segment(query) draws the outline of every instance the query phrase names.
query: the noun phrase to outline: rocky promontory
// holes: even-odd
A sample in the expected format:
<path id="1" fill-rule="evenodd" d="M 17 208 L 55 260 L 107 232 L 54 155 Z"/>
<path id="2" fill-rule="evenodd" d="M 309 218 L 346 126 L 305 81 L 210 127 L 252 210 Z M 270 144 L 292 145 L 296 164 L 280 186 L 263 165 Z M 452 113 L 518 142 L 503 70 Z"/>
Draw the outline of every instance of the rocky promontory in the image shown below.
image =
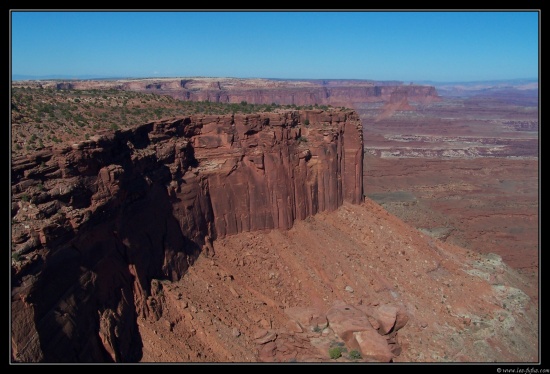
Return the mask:
<path id="1" fill-rule="evenodd" d="M 123 130 L 101 132 L 84 141 L 61 144 L 12 159 L 12 356 L 16 361 L 31 362 L 131 362 L 141 359 L 141 341 L 136 318 L 152 318 L 162 313 L 162 304 L 151 288 L 152 279 L 179 280 L 201 253 L 213 252 L 212 240 L 241 232 L 292 227 L 293 222 L 323 211 L 334 211 L 345 202 L 359 205 L 363 200 L 363 144 L 361 123 L 356 113 L 347 109 L 283 111 L 273 113 L 192 116 L 159 120 Z"/>

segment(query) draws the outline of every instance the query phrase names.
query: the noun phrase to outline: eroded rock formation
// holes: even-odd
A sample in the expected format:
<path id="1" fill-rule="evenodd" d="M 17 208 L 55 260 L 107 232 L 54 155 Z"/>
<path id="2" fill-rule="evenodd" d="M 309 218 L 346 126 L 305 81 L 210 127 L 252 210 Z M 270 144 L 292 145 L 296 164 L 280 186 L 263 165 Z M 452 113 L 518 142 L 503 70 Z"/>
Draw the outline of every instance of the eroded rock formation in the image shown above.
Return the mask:
<path id="1" fill-rule="evenodd" d="M 355 87 L 347 85 L 332 87 L 328 87 L 313 85 L 309 87 L 286 87 L 281 89 L 226 87 L 222 86 L 205 88 L 200 90 L 176 89 L 163 85 L 142 89 L 138 91 L 155 91 L 162 94 L 166 94 L 182 100 L 219 102 L 226 103 L 239 103 L 243 101 L 253 104 L 269 104 L 274 103 L 284 105 L 315 105 L 352 106 L 357 103 L 374 102 L 396 102 L 406 98 L 415 102 L 430 102 L 438 99 L 435 88 L 428 86 L 420 86 L 384 85 L 365 84 L 364 86 Z M 127 86 L 121 87 L 128 90 Z"/>
<path id="2" fill-rule="evenodd" d="M 393 104 L 401 102 L 401 107 L 408 108 L 408 102 L 427 103 L 441 100 L 433 86 L 417 85 L 412 84 L 406 85 L 399 81 L 383 82 L 367 80 L 282 80 L 260 79 L 216 78 L 162 78 L 156 79 L 148 78 L 144 79 L 98 80 L 72 80 L 68 82 L 48 81 L 41 81 L 42 87 L 60 90 L 112 89 L 153 93 L 170 96 L 185 101 L 205 101 L 227 103 L 240 103 L 244 101 L 251 104 L 307 105 L 325 105 L 353 107 L 357 104 L 364 103 L 389 103 Z M 36 84 L 31 81 L 20 83 L 26 86 Z"/>
<path id="3" fill-rule="evenodd" d="M 99 134 L 86 141 L 46 150 L 12 160 L 12 357 L 17 362 L 133 362 L 141 359 L 142 343 L 136 321 L 138 317 L 157 319 L 162 312 L 161 296 L 151 284 L 154 279 L 179 280 L 202 251 L 211 252 L 213 239 L 245 231 L 291 227 L 293 222 L 322 211 L 336 210 L 345 201 L 357 204 L 363 201 L 362 169 L 363 151 L 362 128 L 357 114 L 349 110 L 312 110 L 227 116 L 200 116 L 161 120 L 126 130 Z"/>

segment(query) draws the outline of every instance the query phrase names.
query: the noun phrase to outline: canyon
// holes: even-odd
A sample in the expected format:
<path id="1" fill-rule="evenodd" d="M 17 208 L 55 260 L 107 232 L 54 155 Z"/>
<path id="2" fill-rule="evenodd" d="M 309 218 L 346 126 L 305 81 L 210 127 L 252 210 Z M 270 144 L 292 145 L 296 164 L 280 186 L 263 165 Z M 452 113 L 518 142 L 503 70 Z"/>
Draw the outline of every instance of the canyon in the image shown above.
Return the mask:
<path id="1" fill-rule="evenodd" d="M 173 78 L 125 79 L 98 81 L 94 80 L 56 81 L 51 80 L 32 82 L 15 82 L 15 85 L 34 86 L 46 89 L 51 88 L 58 90 L 82 90 L 93 89 L 131 91 L 167 95 L 183 101 L 203 101 L 227 103 L 240 103 L 244 101 L 250 104 L 306 105 L 324 105 L 353 107 L 355 103 L 371 102 L 376 103 L 386 103 L 406 105 L 408 101 L 427 103 L 440 100 L 434 87 L 414 84 L 404 85 L 400 82 L 394 81 L 383 82 L 359 80 L 280 80 L 266 79 L 210 78 L 209 77 L 178 79 Z"/>
<path id="2" fill-rule="evenodd" d="M 289 229 L 295 221 L 325 210 L 335 211 L 344 201 L 354 204 L 362 202 L 362 128 L 357 116 L 349 110 L 325 111 L 307 111 L 222 117 L 218 116 L 188 117 L 149 123 L 126 131 L 97 135 L 86 141 L 44 150 L 26 157 L 15 158 L 12 164 L 13 255 L 17 260 L 13 270 L 14 293 L 24 296 L 12 304 L 15 324 L 36 328 L 33 332 L 16 329 L 14 355 L 25 361 L 32 357 L 49 361 L 103 361 L 107 352 L 113 361 L 133 361 L 138 357 L 131 342 L 139 338 L 134 315 L 146 316 L 155 312 L 155 305 L 149 305 L 151 278 L 179 280 L 199 253 L 212 251 L 212 240 L 241 232 L 270 229 Z M 77 331 L 82 340 L 74 342 L 66 330 Z M 94 309 L 99 304 L 99 321 Z M 93 334 L 97 340 L 87 340 Z"/>
<path id="3" fill-rule="evenodd" d="M 509 90 L 506 96 L 498 95 L 492 97 L 480 96 L 456 98 L 451 96 L 429 106 L 413 105 L 413 110 L 397 111 L 387 118 L 383 109 L 367 104 L 358 109 L 365 129 L 365 193 L 387 209 L 415 227 L 443 240 L 483 253 L 498 253 L 509 264 L 531 280 L 529 289 L 525 290 L 534 300 L 538 300 L 539 242 L 539 180 L 539 126 L 537 98 Z"/>
<path id="4" fill-rule="evenodd" d="M 477 102 L 440 98 L 433 87 L 385 82 L 345 81 L 290 81 L 205 78 L 115 81 L 31 82 L 41 89 L 82 90 L 95 88 L 154 92 L 183 100 L 208 100 L 232 103 L 315 105 L 314 109 L 278 109 L 265 113 L 221 115 L 209 114 L 160 119 L 118 130 L 100 130 L 86 140 L 77 139 L 13 156 L 11 173 L 12 261 L 11 272 L 12 360 L 18 362 L 538 362 L 538 277 L 536 184 L 538 125 L 535 111 L 502 110 L 498 101 L 466 111 L 459 107 Z M 500 194 L 514 202 L 502 204 Z"/>

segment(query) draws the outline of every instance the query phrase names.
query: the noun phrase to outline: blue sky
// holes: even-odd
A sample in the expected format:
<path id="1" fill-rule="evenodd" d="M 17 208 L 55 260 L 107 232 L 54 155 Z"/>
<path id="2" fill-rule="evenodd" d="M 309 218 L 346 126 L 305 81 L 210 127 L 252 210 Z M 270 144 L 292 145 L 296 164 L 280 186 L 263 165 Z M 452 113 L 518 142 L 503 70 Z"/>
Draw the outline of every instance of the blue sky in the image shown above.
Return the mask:
<path id="1" fill-rule="evenodd" d="M 12 10 L 11 15 L 11 73 L 35 76 L 54 75 L 77 77 L 88 75 L 108 77 L 178 77 L 208 76 L 217 77 L 312 79 L 362 79 L 416 81 L 466 81 L 529 78 L 539 78 L 539 11 L 493 12 L 469 11 L 422 12 L 336 11 L 237 12 L 231 11 L 111 12 L 33 12 Z"/>

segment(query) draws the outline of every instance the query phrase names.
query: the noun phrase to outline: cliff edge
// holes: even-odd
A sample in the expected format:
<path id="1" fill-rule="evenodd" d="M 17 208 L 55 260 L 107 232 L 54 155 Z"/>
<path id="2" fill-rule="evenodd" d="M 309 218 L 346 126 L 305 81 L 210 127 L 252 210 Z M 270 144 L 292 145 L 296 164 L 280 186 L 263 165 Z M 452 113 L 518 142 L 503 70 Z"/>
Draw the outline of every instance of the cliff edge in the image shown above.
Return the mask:
<path id="1" fill-rule="evenodd" d="M 162 314 L 162 307 L 151 288 L 153 279 L 179 280 L 200 254 L 213 252 L 212 240 L 241 232 L 291 227 L 295 221 L 323 211 L 334 211 L 345 202 L 359 205 L 363 200 L 362 174 L 363 146 L 361 123 L 355 111 L 343 110 L 285 111 L 250 115 L 202 116 L 164 119 L 121 131 L 100 133 L 82 142 L 50 148 L 12 160 L 12 358 L 20 362 L 134 362 L 142 359 L 142 345 L 137 318 L 153 318 Z"/>

